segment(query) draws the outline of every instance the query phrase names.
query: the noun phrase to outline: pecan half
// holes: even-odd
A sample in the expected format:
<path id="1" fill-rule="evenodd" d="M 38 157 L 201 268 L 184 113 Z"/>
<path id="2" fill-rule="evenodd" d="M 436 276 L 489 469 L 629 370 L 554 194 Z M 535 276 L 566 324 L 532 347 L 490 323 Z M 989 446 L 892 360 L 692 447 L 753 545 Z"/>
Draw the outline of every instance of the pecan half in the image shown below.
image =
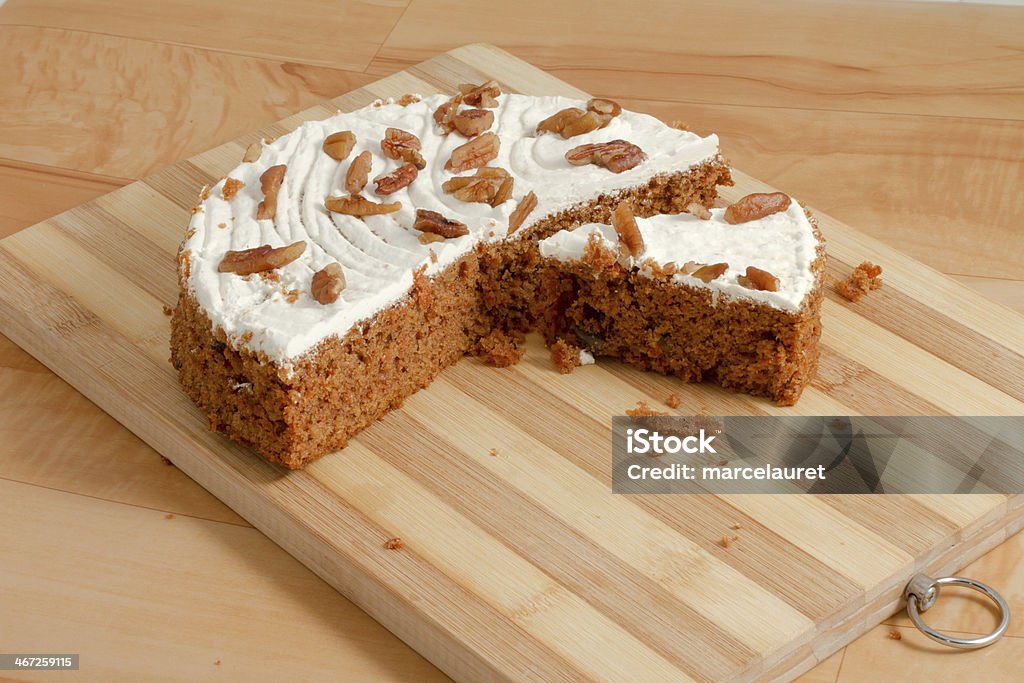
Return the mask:
<path id="1" fill-rule="evenodd" d="M 447 238 L 452 238 L 467 235 L 469 231 L 466 225 L 460 222 L 449 219 L 437 212 L 423 209 L 419 209 L 416 213 L 416 218 L 413 227 L 418 230 L 425 233 L 432 233 Z"/>
<path id="2" fill-rule="evenodd" d="M 376 186 L 375 193 L 382 195 L 386 195 L 391 194 L 411 184 L 416 178 L 418 174 L 418 168 L 412 163 L 406 163 L 401 166 L 390 173 L 377 176 L 373 181 Z"/>
<path id="3" fill-rule="evenodd" d="M 222 195 L 225 200 L 231 200 L 245 185 L 245 183 L 235 178 L 228 177 L 225 182 L 222 188 Z"/>
<path id="4" fill-rule="evenodd" d="M 400 202 L 378 204 L 369 199 L 357 194 L 347 197 L 330 197 L 325 200 L 325 207 L 331 212 L 359 217 L 392 213 L 397 212 L 402 207 Z"/>
<path id="5" fill-rule="evenodd" d="M 311 287 L 311 292 L 315 300 L 322 305 L 327 305 L 335 302 L 346 285 L 345 279 L 341 265 L 334 261 L 315 273 L 312 278 Z"/>
<path id="6" fill-rule="evenodd" d="M 772 193 L 754 193 L 746 195 L 727 208 L 724 215 L 725 221 L 731 224 L 738 224 L 762 218 L 787 209 L 791 203 L 790 197 L 780 192 Z"/>
<path id="7" fill-rule="evenodd" d="M 269 245 L 263 245 L 250 249 L 235 251 L 227 251 L 218 267 L 218 272 L 228 272 L 240 275 L 246 275 L 271 270 L 282 267 L 296 260 L 306 249 L 306 241 L 299 241 L 283 247 L 274 248 Z"/>
<path id="8" fill-rule="evenodd" d="M 684 268 L 684 272 L 706 283 L 710 282 L 724 274 L 728 268 L 728 263 L 704 264 L 693 264 L 689 262 L 685 265 L 690 267 L 697 266 L 690 272 L 688 268 Z"/>
<path id="9" fill-rule="evenodd" d="M 457 116 L 459 107 L 463 100 L 463 96 L 460 93 L 438 107 L 433 114 L 434 121 L 442 130 L 445 135 L 451 133 L 454 128 L 454 118 Z"/>
<path id="10" fill-rule="evenodd" d="M 372 154 L 368 151 L 363 151 L 352 161 L 346 173 L 345 184 L 345 188 L 348 193 L 352 195 L 357 195 L 364 189 L 367 183 L 369 174 L 372 168 Z"/>
<path id="11" fill-rule="evenodd" d="M 619 239 L 619 250 L 635 258 L 644 252 L 644 242 L 636 222 L 634 215 L 628 202 L 622 201 L 617 205 L 612 214 L 611 221 Z"/>
<path id="12" fill-rule="evenodd" d="M 406 162 L 412 164 L 418 169 L 425 169 L 426 163 L 420 152 L 422 147 L 421 142 L 416 135 L 397 128 L 388 128 L 381 142 L 381 148 L 385 157 Z"/>
<path id="13" fill-rule="evenodd" d="M 323 144 L 323 151 L 329 156 L 337 161 L 344 161 L 351 153 L 356 143 L 356 136 L 350 131 L 340 131 L 327 136 Z"/>
<path id="14" fill-rule="evenodd" d="M 739 276 L 736 281 L 741 285 L 750 289 L 762 291 L 778 291 L 779 282 L 778 278 L 766 271 L 750 266 L 746 267 L 746 276 Z"/>
<path id="15" fill-rule="evenodd" d="M 452 120 L 453 128 L 464 136 L 470 138 L 480 134 L 489 129 L 494 121 L 494 112 L 484 109 L 467 109 L 456 114 Z"/>
<path id="16" fill-rule="evenodd" d="M 594 143 L 582 145 L 569 150 L 565 155 L 566 160 L 573 165 L 579 166 L 591 163 L 606 168 L 614 173 L 620 173 L 635 167 L 647 157 L 638 146 L 621 139 L 602 143 Z"/>
<path id="17" fill-rule="evenodd" d="M 260 176 L 261 188 L 264 195 L 264 200 L 260 202 L 257 208 L 256 219 L 274 219 L 276 215 L 277 201 L 278 192 L 283 181 L 286 170 L 286 165 L 276 165 L 269 168 Z"/>
<path id="18" fill-rule="evenodd" d="M 463 101 L 468 105 L 474 107 L 493 108 L 498 106 L 497 97 L 501 95 L 501 91 L 496 81 L 492 80 L 488 81 L 478 86 L 467 84 L 461 84 L 458 86 L 460 91 L 463 96 Z"/>
<path id="19" fill-rule="evenodd" d="M 710 210 L 697 202 L 690 202 L 685 209 L 686 212 L 702 220 L 710 220 L 711 216 Z"/>
<path id="20" fill-rule="evenodd" d="M 444 167 L 448 172 L 459 173 L 483 166 L 497 157 L 500 147 L 500 140 L 497 135 L 492 132 L 486 132 L 470 140 L 452 151 L 452 156 Z"/>
<path id="21" fill-rule="evenodd" d="M 535 208 L 537 204 L 537 198 L 534 192 L 531 191 L 521 199 L 509 217 L 509 222 L 507 234 L 510 235 L 517 231 L 525 221 L 528 216 Z"/>
<path id="22" fill-rule="evenodd" d="M 258 140 L 248 146 L 243 156 L 242 161 L 247 163 L 251 163 L 256 161 L 261 157 L 263 144 Z"/>
<path id="23" fill-rule="evenodd" d="M 506 170 L 494 167 L 482 167 L 473 176 L 453 177 L 442 184 L 443 191 L 464 202 L 488 203 L 492 206 L 498 206 L 510 197 L 514 180 Z"/>

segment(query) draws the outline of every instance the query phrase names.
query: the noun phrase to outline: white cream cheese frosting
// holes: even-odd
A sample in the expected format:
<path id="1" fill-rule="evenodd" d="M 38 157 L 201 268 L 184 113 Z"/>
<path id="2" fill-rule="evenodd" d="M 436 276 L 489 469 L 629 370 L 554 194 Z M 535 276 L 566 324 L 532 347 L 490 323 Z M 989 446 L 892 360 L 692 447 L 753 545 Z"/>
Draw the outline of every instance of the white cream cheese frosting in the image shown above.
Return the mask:
<path id="1" fill-rule="evenodd" d="M 637 267 L 642 274 L 652 275 L 649 260 L 661 267 L 673 262 L 679 268 L 689 261 L 705 264 L 727 263 L 729 267 L 721 276 L 707 283 L 690 275 L 677 273 L 671 277 L 677 283 L 706 288 L 726 297 L 754 300 L 793 312 L 799 311 L 806 296 L 816 286 L 812 265 L 816 258 L 819 242 L 803 208 L 793 200 L 787 210 L 744 223 L 730 224 L 724 220 L 725 209 L 711 209 L 711 220 L 703 220 L 687 213 L 635 219 L 644 243 L 644 251 L 635 257 L 628 257 L 629 265 Z M 584 224 L 573 230 L 562 230 L 539 242 L 541 256 L 567 261 L 579 259 L 593 234 L 603 247 L 618 251 L 618 237 L 612 225 Z M 737 282 L 750 266 L 769 272 L 779 280 L 778 291 L 751 290 Z"/>
<path id="2" fill-rule="evenodd" d="M 193 215 L 182 251 L 188 251 L 188 287 L 215 327 L 223 330 L 234 346 L 248 348 L 287 369 L 327 337 L 344 335 L 356 324 L 400 301 L 412 287 L 414 271 L 438 272 L 472 250 L 479 242 L 505 239 L 509 217 L 523 197 L 533 190 L 539 200 L 523 228 L 539 219 L 610 192 L 644 184 L 654 175 L 682 171 L 718 156 L 718 139 L 672 128 L 651 116 L 624 110 L 604 128 L 566 140 L 555 134 L 535 135 L 538 122 L 569 106 L 585 108 L 584 102 L 555 96 L 542 97 L 501 94 L 491 129 L 501 140 L 499 156 L 487 165 L 504 168 L 515 178 L 512 199 L 498 206 L 462 202 L 440 188 L 453 175 L 442 168 L 454 149 L 468 140 L 455 132 L 445 136 L 432 118 L 436 108 L 450 98 L 439 94 L 405 106 L 379 101 L 365 108 L 303 125 L 262 148 L 258 161 L 240 164 L 226 176 L 245 184 L 230 200 L 223 197 L 224 179 L 212 187 Z M 396 169 L 402 162 L 384 158 L 379 144 L 389 126 L 418 135 L 427 165 L 411 185 L 383 198 L 374 193 L 372 181 L 363 194 L 375 202 L 402 202 L 398 213 L 358 218 L 326 211 L 324 199 L 344 195 L 344 179 L 351 161 L 365 149 L 374 156 L 370 178 Z M 308 245 L 299 259 L 275 271 L 276 278 L 218 272 L 224 253 L 265 245 L 278 247 L 302 240 Z M 641 147 L 648 159 L 619 175 L 595 165 L 572 167 L 563 156 L 573 146 L 622 138 Z M 469 235 L 424 245 L 412 227 L 417 209 L 434 210 L 469 227 Z M 336 302 L 324 306 L 313 299 L 309 287 L 313 273 L 334 261 L 341 263 L 347 285 Z M 256 209 L 262 198 L 260 175 L 278 163 L 287 166 L 274 220 L 256 220 Z M 326 136 L 345 130 L 355 133 L 356 145 L 346 160 L 338 162 L 322 151 Z"/>

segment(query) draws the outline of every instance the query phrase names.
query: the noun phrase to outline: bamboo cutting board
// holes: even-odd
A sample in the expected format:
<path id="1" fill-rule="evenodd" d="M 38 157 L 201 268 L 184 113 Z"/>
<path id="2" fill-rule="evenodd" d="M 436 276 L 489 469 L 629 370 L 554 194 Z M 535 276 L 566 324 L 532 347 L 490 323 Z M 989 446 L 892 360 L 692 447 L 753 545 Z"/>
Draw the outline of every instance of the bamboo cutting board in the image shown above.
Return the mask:
<path id="1" fill-rule="evenodd" d="M 446 672 L 461 680 L 715 680 L 783 677 L 806 669 L 896 610 L 903 583 L 918 569 L 947 572 L 988 550 L 1024 523 L 1022 496 L 613 496 L 610 492 L 610 418 L 643 400 L 658 407 L 671 392 L 682 396 L 684 413 L 739 414 L 1024 414 L 1024 320 L 861 233 L 818 213 L 829 246 L 831 274 L 844 274 L 864 259 L 884 266 L 886 287 L 853 306 L 829 293 L 824 305 L 824 346 L 819 376 L 795 408 L 779 408 L 762 400 L 603 363 L 559 376 L 536 339 L 520 365 L 498 370 L 466 358 L 346 447 L 300 472 L 285 472 L 206 429 L 206 421 L 179 389 L 168 356 L 168 319 L 160 309 L 176 300 L 174 256 L 199 190 L 235 166 L 249 142 L 384 96 L 453 90 L 458 83 L 495 78 L 513 92 L 585 96 L 576 89 L 488 45 L 466 46 L 231 142 L 0 241 L 0 329 Z M 737 172 L 737 185 L 722 192 L 727 201 L 768 186 Z M 384 540 L 398 536 L 405 542 L 401 550 L 385 550 Z M 723 535 L 738 536 L 727 548 L 720 544 Z"/>

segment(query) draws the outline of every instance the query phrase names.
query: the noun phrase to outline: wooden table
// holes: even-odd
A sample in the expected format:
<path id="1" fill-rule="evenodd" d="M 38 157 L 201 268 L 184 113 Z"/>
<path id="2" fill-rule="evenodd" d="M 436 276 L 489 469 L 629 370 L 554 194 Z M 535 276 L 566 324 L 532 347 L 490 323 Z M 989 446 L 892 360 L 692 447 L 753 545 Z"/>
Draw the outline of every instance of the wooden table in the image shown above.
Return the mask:
<path id="1" fill-rule="evenodd" d="M 769 18 L 756 2 L 654 2 L 639 13 L 633 3 L 519 2 L 470 12 L 463 3 L 429 0 L 362 2 L 135 3 L 101 0 L 84 7 L 62 0 L 10 1 L 0 9 L 0 237 L 278 118 L 465 42 L 490 41 L 584 89 L 669 120 L 682 119 L 698 132 L 716 131 L 734 165 L 897 247 L 1009 306 L 1024 310 L 1024 192 L 1024 8 L 951 4 L 781 2 Z M 442 679 L 438 671 L 11 342 L 0 337 L 0 596 L 0 651 L 80 652 L 86 679 L 90 660 L 125 679 L 163 674 L 170 678 Z M 806 681 L 900 680 L 909 672 L 935 680 L 1009 680 L 1024 652 L 1024 629 L 1016 622 L 1003 642 L 988 650 L 952 656 L 931 645 L 902 617 L 893 617 L 808 673 Z M 1018 613 L 1024 613 L 1024 537 L 1018 534 L 963 572 L 1000 587 Z M 984 633 L 995 619 L 976 600 L 948 600 L 928 615 L 935 625 L 963 633 Z"/>

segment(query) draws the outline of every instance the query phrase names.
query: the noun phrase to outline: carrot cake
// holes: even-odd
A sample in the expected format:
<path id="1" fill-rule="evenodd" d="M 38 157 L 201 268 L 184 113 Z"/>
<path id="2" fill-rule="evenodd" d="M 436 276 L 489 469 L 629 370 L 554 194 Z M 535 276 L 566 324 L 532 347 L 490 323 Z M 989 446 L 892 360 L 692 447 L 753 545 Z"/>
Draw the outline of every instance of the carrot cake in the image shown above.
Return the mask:
<path id="1" fill-rule="evenodd" d="M 616 357 L 641 368 L 675 375 L 686 381 L 711 381 L 725 387 L 770 398 L 782 405 L 793 405 L 817 368 L 824 247 L 817 228 L 801 206 L 782 193 L 748 195 L 727 208 L 691 207 L 691 212 L 636 218 L 626 202 L 615 209 L 610 224 L 589 224 L 556 233 L 538 243 L 543 265 L 538 307 L 543 311 L 540 327 L 549 345 L 572 348 L 582 355 Z"/>
<path id="2" fill-rule="evenodd" d="M 499 363 L 515 362 L 523 332 L 537 327 L 582 349 L 608 356 L 610 348 L 580 337 L 577 323 L 559 326 L 547 319 L 554 307 L 543 302 L 555 291 L 542 274 L 550 271 L 550 259 L 541 259 L 538 242 L 573 227 L 608 223 L 623 202 L 640 218 L 712 207 L 720 184 L 732 184 L 715 135 L 703 137 L 621 108 L 615 102 L 503 94 L 494 82 L 464 87 L 455 95 L 378 101 L 360 110 L 305 124 L 276 140 L 254 143 L 229 175 L 203 191 L 178 254 L 179 298 L 172 317 L 171 356 L 183 387 L 215 429 L 275 462 L 294 469 L 342 446 L 446 368 L 470 352 Z M 754 322 L 759 333 L 740 335 L 728 377 L 701 358 L 685 370 L 644 359 L 647 368 L 748 386 L 730 379 L 743 373 L 741 343 L 751 343 L 748 359 L 782 352 L 768 335 L 778 331 L 786 352 L 817 337 L 791 325 L 792 306 L 782 306 L 774 299 L 797 296 L 787 280 L 781 294 L 721 299 L 767 319 Z M 694 324 L 716 324 L 719 294 L 730 295 L 738 286 L 731 270 L 719 287 L 673 286 L 690 297 L 658 299 L 667 306 L 693 305 Z M 812 368 L 806 348 L 805 375 L 759 380 L 755 391 L 787 401 Z M 741 315 L 715 334 L 740 330 Z M 788 390 L 762 390 L 760 386 L 789 383 Z M 774 364 L 787 374 L 791 360 Z M 712 259 L 704 250 L 687 258 Z M 585 303 L 567 305 L 567 316 Z"/>

